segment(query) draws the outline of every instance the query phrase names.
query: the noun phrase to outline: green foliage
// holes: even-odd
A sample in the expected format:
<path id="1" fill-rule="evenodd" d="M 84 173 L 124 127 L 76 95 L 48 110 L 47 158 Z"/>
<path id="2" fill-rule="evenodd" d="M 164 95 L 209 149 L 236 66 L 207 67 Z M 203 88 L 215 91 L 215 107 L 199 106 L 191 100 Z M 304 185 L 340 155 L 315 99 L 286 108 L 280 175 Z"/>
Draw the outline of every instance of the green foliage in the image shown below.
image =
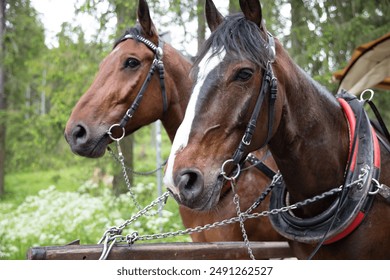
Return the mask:
<path id="1" fill-rule="evenodd" d="M 23 99 L 26 88 L 35 75 L 34 70 L 29 67 L 31 61 L 38 59 L 42 53 L 47 49 L 44 43 L 44 29 L 42 25 L 37 19 L 36 11 L 32 8 L 29 0 L 16 0 L 14 1 L 7 1 L 6 16 L 5 56 L 4 62 L 6 77 L 6 85 L 5 90 L 7 94 L 8 107 L 12 109 L 17 109 L 25 103 L 19 101 Z"/>
<path id="2" fill-rule="evenodd" d="M 26 81 L 31 89 L 29 97 L 19 96 L 16 101 L 10 100 L 10 106 L 13 110 L 8 110 L 7 133 L 7 155 L 8 159 L 7 172 L 12 172 L 16 170 L 32 170 L 38 168 L 47 168 L 67 164 L 63 159 L 72 159 L 69 149 L 64 149 L 66 144 L 63 138 L 64 127 L 74 105 L 92 81 L 100 62 L 108 49 L 103 43 L 86 43 L 83 31 L 78 27 L 73 27 L 68 24 L 64 24 L 62 30 L 58 35 L 59 47 L 47 50 L 37 58 L 27 61 L 32 74 Z M 41 92 L 45 97 L 45 112 L 41 111 Z"/>
<path id="3" fill-rule="evenodd" d="M 348 62 L 354 49 L 360 45 L 380 37 L 387 33 L 390 22 L 388 15 L 390 11 L 390 1 L 367 1 L 361 0 L 325 1 L 321 0 L 315 1 L 289 0 L 283 2 L 290 4 L 292 17 L 291 22 L 292 26 L 290 35 L 284 39 L 285 45 L 290 45 L 289 52 L 297 63 L 317 80 L 334 92 L 337 86 L 331 82 L 331 73 L 345 66 Z"/>
<path id="4" fill-rule="evenodd" d="M 53 185 L 45 189 L 40 190 L 37 195 L 27 196 L 21 204 L 15 209 L 13 204 L 7 203 L 0 203 L 0 259 L 25 259 L 25 255 L 29 247 L 40 246 L 63 245 L 73 240 L 79 239 L 84 244 L 96 244 L 106 229 L 112 226 L 118 226 L 138 211 L 133 205 L 128 194 L 123 194 L 118 197 L 114 197 L 111 191 L 106 187 L 88 180 L 74 192 L 66 191 L 60 191 Z M 124 234 L 129 234 L 136 231 L 141 235 L 157 233 L 163 230 L 177 230 L 182 228 L 176 213 L 164 209 L 160 215 L 155 215 L 151 217 L 143 217 L 127 227 Z M 152 199 L 155 188 L 154 184 L 137 184 L 133 189 L 142 205 L 148 204 Z M 178 240 L 188 240 L 188 237 L 182 237 Z"/>

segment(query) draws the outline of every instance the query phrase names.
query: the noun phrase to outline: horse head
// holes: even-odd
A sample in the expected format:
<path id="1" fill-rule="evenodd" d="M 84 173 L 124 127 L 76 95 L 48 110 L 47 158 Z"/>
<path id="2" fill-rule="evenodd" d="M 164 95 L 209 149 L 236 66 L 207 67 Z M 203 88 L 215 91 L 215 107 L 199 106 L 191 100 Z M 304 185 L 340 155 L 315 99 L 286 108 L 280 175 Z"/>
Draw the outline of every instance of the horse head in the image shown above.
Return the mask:
<path id="1" fill-rule="evenodd" d="M 139 128 L 156 120 L 166 117 L 166 111 L 172 94 L 176 91 L 170 88 L 173 84 L 179 84 L 171 74 L 164 70 L 163 65 L 164 55 L 162 49 L 168 48 L 167 53 L 173 50 L 168 44 L 163 45 L 154 24 L 151 19 L 148 6 L 145 0 L 140 0 L 138 8 L 138 25 L 129 29 L 116 41 L 112 50 L 101 63 L 94 81 L 75 106 L 67 123 L 65 131 L 65 137 L 74 153 L 88 157 L 99 157 L 104 154 L 106 146 L 113 140 L 132 133 Z M 190 62 L 178 64 L 184 67 L 190 67 Z"/>
<path id="2" fill-rule="evenodd" d="M 206 210 L 212 209 L 218 202 L 225 185 L 224 174 L 230 174 L 240 161 L 224 165 L 224 170 L 220 170 L 223 164 L 231 159 L 236 149 L 240 144 L 256 105 L 260 90 L 264 81 L 263 77 L 275 57 L 273 45 L 269 44 L 269 36 L 263 25 L 261 7 L 258 0 L 239 2 L 243 13 L 229 16 L 224 19 L 217 10 L 212 1 L 206 1 L 206 16 L 209 27 L 213 32 L 200 51 L 192 71 L 195 84 L 184 119 L 174 140 L 165 175 L 165 184 L 179 202 L 191 208 Z M 279 98 L 275 105 L 272 129 L 265 125 L 256 125 L 252 132 L 254 138 L 246 144 L 241 156 L 242 161 L 249 152 L 258 149 L 266 144 L 267 135 L 273 135 L 280 119 L 281 104 Z M 269 98 L 265 95 L 258 118 L 260 123 L 267 123 Z"/>

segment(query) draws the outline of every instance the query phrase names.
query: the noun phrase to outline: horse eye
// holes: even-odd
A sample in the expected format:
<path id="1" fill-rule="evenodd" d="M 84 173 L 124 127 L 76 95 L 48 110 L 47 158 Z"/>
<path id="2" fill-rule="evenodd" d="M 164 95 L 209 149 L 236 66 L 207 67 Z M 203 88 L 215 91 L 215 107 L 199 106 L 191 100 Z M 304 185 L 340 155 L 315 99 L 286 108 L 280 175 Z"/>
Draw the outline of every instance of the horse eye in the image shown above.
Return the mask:
<path id="1" fill-rule="evenodd" d="M 241 81 L 246 81 L 250 79 L 253 75 L 253 70 L 248 68 L 245 68 L 241 69 L 237 72 L 234 80 Z"/>
<path id="2" fill-rule="evenodd" d="M 124 66 L 124 68 L 129 68 L 133 69 L 140 65 L 140 61 L 136 60 L 138 59 L 133 58 L 129 58 L 125 61 Z"/>

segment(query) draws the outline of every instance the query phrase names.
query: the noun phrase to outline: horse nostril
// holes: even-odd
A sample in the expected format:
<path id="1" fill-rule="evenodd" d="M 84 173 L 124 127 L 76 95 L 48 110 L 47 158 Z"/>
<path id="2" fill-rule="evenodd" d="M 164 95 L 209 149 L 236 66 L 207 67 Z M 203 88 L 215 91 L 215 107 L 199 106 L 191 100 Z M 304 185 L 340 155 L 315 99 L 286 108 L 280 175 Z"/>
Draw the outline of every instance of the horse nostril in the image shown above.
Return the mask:
<path id="1" fill-rule="evenodd" d="M 183 178 L 185 182 L 184 188 L 189 189 L 193 188 L 192 187 L 196 182 L 198 178 L 197 174 L 195 173 L 188 173 L 183 175 Z"/>
<path id="2" fill-rule="evenodd" d="M 72 133 L 72 135 L 73 139 L 76 144 L 80 144 L 84 143 L 86 138 L 87 138 L 87 131 L 83 125 L 76 125 L 73 130 Z"/>
<path id="3" fill-rule="evenodd" d="M 176 179 L 176 185 L 178 188 L 180 192 L 182 198 L 188 203 L 193 203 L 199 196 L 202 193 L 203 189 L 203 176 L 201 172 L 199 170 L 195 169 L 187 169 L 180 172 Z"/>

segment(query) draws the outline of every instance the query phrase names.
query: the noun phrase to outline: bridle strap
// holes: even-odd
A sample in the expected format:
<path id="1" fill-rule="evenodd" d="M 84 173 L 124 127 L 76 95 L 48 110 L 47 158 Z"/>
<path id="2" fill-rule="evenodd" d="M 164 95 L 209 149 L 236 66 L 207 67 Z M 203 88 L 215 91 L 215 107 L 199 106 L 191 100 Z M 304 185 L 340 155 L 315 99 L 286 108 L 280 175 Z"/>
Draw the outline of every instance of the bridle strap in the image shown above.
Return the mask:
<path id="1" fill-rule="evenodd" d="M 164 76 L 164 68 L 162 60 L 163 54 L 163 49 L 162 51 L 163 44 L 161 40 L 159 40 L 159 47 L 149 40 L 139 35 L 127 34 L 120 41 L 120 42 L 124 41 L 128 39 L 133 39 L 141 42 L 146 45 L 149 49 L 153 51 L 155 55 L 155 57 L 153 61 L 148 74 L 141 88 L 133 102 L 130 107 L 126 112 L 119 124 L 120 127 L 124 128 L 127 123 L 133 116 L 135 112 L 139 106 L 141 101 L 148 86 L 156 69 L 158 69 L 160 81 L 160 86 L 162 94 L 163 104 L 163 113 L 165 113 L 168 107 Z M 109 135 L 112 132 L 108 131 Z"/>
<path id="2" fill-rule="evenodd" d="M 167 110 L 168 106 L 167 96 L 166 93 L 164 75 L 164 66 L 162 62 L 162 60 L 160 60 L 157 65 L 159 73 L 160 81 L 160 87 L 162 91 L 163 105 L 163 112 L 164 114 Z"/>
<path id="3" fill-rule="evenodd" d="M 128 121 L 132 118 L 140 103 L 148 86 L 155 71 L 158 63 L 155 59 L 152 64 L 148 74 L 140 90 L 135 99 L 130 107 L 126 112 L 119 124 L 121 127 L 125 127 Z"/>
<path id="4" fill-rule="evenodd" d="M 264 143 L 261 147 L 265 146 L 268 142 L 271 137 L 273 128 L 274 111 L 274 107 L 277 95 L 277 80 L 273 73 L 272 67 L 269 61 L 265 73 L 263 77 L 262 85 L 253 111 L 249 122 L 247 126 L 243 137 L 239 145 L 234 154 L 232 159 L 234 164 L 240 164 L 245 159 L 244 156 L 245 148 L 250 145 L 253 137 L 253 135 L 261 109 L 263 103 L 267 92 L 269 93 L 269 97 L 268 124 L 268 132 L 267 137 Z"/>

